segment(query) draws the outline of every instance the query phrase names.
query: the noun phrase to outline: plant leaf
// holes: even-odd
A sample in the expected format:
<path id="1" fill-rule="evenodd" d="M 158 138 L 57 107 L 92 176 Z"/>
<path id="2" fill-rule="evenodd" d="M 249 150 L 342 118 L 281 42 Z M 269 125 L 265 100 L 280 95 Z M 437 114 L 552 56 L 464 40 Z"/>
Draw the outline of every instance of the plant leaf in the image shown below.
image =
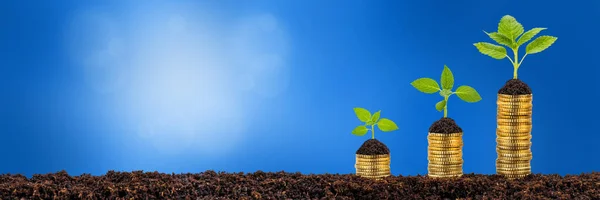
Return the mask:
<path id="1" fill-rule="evenodd" d="M 372 123 L 377 123 L 378 119 L 379 121 L 381 110 L 378 111 L 372 115 L 371 119 Z"/>
<path id="2" fill-rule="evenodd" d="M 357 107 L 353 109 L 355 110 L 354 111 L 359 120 L 363 122 L 367 122 L 371 119 L 371 115 L 369 111 L 363 108 Z"/>
<path id="3" fill-rule="evenodd" d="M 453 87 L 454 82 L 454 78 L 452 73 L 450 69 L 445 65 L 441 76 L 441 85 L 443 89 L 446 89 L 451 90 Z"/>
<path id="4" fill-rule="evenodd" d="M 473 103 L 481 100 L 481 97 L 475 89 L 469 86 L 464 85 L 459 87 L 458 87 L 455 93 L 461 99 L 467 102 Z"/>
<path id="5" fill-rule="evenodd" d="M 435 104 L 436 110 L 437 110 L 441 112 L 444 108 L 446 105 L 446 100 L 443 100 Z"/>
<path id="6" fill-rule="evenodd" d="M 504 45 L 510 48 L 515 48 L 516 46 L 512 40 L 511 38 L 500 33 L 495 32 L 489 33 L 485 32 L 488 36 L 499 44 Z"/>
<path id="7" fill-rule="evenodd" d="M 437 82 L 434 80 L 430 78 L 419 78 L 411 83 L 411 85 L 420 91 L 428 94 L 432 94 L 440 90 L 440 88 Z"/>
<path id="8" fill-rule="evenodd" d="M 386 118 L 381 118 L 377 124 L 379 129 L 384 132 L 388 132 L 393 131 L 398 129 L 398 126 L 392 121 Z"/>
<path id="9" fill-rule="evenodd" d="M 526 32 L 518 39 L 517 46 L 519 46 L 527 42 L 532 39 L 536 35 L 543 30 L 548 29 L 546 28 L 534 28 Z"/>
<path id="10" fill-rule="evenodd" d="M 352 134 L 359 136 L 361 136 L 365 135 L 368 131 L 367 127 L 363 125 L 359 125 L 361 126 L 357 126 L 352 132 Z"/>
<path id="11" fill-rule="evenodd" d="M 523 26 L 513 17 L 509 15 L 504 15 L 501 19 L 498 25 L 498 32 L 506 36 L 512 40 L 514 42 L 515 42 L 517 37 L 522 34 L 523 34 L 524 30 Z"/>
<path id="12" fill-rule="evenodd" d="M 493 58 L 498 59 L 502 59 L 506 57 L 506 50 L 504 47 L 496 45 L 490 43 L 482 42 L 477 42 L 479 43 L 474 43 L 474 44 L 476 47 L 482 54 L 487 55 Z"/>
<path id="13" fill-rule="evenodd" d="M 533 54 L 538 53 L 546 49 L 552 45 L 557 39 L 557 37 L 549 36 L 540 36 L 533 41 L 527 45 L 526 49 L 526 53 L 529 54 Z"/>

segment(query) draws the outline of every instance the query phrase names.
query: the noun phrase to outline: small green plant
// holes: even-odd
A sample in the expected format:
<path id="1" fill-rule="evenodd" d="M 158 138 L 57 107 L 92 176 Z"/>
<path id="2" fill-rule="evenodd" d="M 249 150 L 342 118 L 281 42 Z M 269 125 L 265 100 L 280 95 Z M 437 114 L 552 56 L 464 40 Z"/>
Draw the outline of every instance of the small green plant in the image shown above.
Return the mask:
<path id="1" fill-rule="evenodd" d="M 513 50 L 514 55 L 514 59 L 512 59 L 508 56 L 507 51 L 504 47 L 484 42 L 473 43 L 474 45 L 481 53 L 500 60 L 505 58 L 508 58 L 512 64 L 514 69 L 513 79 L 517 79 L 517 72 L 523 61 L 527 55 L 533 54 L 541 52 L 551 46 L 557 39 L 557 37 L 544 35 L 537 38 L 528 44 L 525 49 L 526 52 L 519 62 L 518 51 L 519 47 L 530 40 L 540 32 L 548 28 L 533 28 L 525 33 L 523 26 L 513 17 L 509 15 L 504 15 L 499 22 L 497 32 L 488 33 L 484 31 L 488 36 L 499 44 L 508 47 Z"/>
<path id="2" fill-rule="evenodd" d="M 447 110 L 448 100 L 451 95 L 455 94 L 461 99 L 467 102 L 472 103 L 480 101 L 481 97 L 475 89 L 467 85 L 463 85 L 457 88 L 455 92 L 452 91 L 454 84 L 454 78 L 452 73 L 450 69 L 445 65 L 443 69 L 440 82 L 441 82 L 441 89 L 438 83 L 434 80 L 430 78 L 420 78 L 412 82 L 411 85 L 420 91 L 428 94 L 432 94 L 438 92 L 445 99 L 435 104 L 435 106 L 438 111 L 444 111 L 444 118 L 448 117 L 447 116 Z"/>
<path id="3" fill-rule="evenodd" d="M 398 129 L 398 126 L 394 122 L 389 119 L 385 118 L 380 118 L 381 110 L 378 111 L 372 115 L 369 111 L 363 108 L 357 107 L 353 110 L 360 121 L 365 123 L 364 125 L 360 125 L 355 128 L 351 133 L 358 136 L 363 136 L 370 130 L 372 134 L 372 139 L 375 139 L 374 130 L 375 124 L 381 131 L 386 132 L 390 132 Z M 367 128 L 370 126 L 371 129 Z"/>

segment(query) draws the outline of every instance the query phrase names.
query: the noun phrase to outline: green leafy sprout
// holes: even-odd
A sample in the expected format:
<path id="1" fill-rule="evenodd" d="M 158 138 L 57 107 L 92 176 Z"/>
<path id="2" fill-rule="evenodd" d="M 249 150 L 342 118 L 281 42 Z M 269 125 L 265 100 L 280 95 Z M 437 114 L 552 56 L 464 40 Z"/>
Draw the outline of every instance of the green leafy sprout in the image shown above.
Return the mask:
<path id="1" fill-rule="evenodd" d="M 548 28 L 533 28 L 525 33 L 523 26 L 513 17 L 509 15 L 504 15 L 499 22 L 497 32 L 488 33 L 484 31 L 488 36 L 499 44 L 508 47 L 513 50 L 514 55 L 514 59 L 507 55 L 507 51 L 504 47 L 485 42 L 474 43 L 474 46 L 483 54 L 499 60 L 506 58 L 508 58 L 512 64 L 514 69 L 513 79 L 517 79 L 517 72 L 523 61 L 526 56 L 531 54 L 535 54 L 543 51 L 552 45 L 557 39 L 556 37 L 545 35 L 539 37 L 535 39 L 526 46 L 524 55 L 519 62 L 518 55 L 519 47 L 530 40 L 539 33 Z"/>
<path id="2" fill-rule="evenodd" d="M 447 112 L 448 100 L 451 95 L 455 94 L 464 101 L 471 103 L 477 102 L 481 100 L 481 97 L 477 91 L 473 88 L 467 85 L 463 85 L 457 88 L 455 92 L 452 91 L 454 84 L 454 78 L 452 73 L 450 69 L 445 65 L 441 75 L 441 89 L 438 83 L 434 80 L 430 78 L 420 78 L 412 82 L 411 85 L 420 91 L 428 94 L 432 94 L 438 92 L 445 99 L 436 103 L 435 108 L 439 111 L 444 111 L 444 118 L 448 117 L 447 116 Z"/>
<path id="3" fill-rule="evenodd" d="M 380 118 L 381 110 L 378 111 L 371 115 L 369 111 L 363 108 L 357 107 L 353 110 L 360 121 L 365 123 L 364 125 L 360 125 L 355 128 L 351 133 L 358 136 L 363 136 L 370 130 L 372 134 L 372 139 L 375 139 L 374 128 L 375 124 L 382 132 L 390 132 L 398 129 L 398 126 L 394 122 L 389 119 L 385 118 Z M 371 129 L 367 128 L 370 126 Z"/>

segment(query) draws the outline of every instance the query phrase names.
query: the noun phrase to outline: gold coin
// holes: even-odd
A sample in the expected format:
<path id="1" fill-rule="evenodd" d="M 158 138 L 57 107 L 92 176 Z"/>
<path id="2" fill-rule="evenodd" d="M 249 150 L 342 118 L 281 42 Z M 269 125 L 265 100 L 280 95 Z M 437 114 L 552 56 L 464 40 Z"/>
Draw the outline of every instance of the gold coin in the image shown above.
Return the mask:
<path id="1" fill-rule="evenodd" d="M 445 162 L 452 163 L 463 162 L 463 161 L 462 157 L 457 157 L 441 158 L 434 157 L 430 157 L 429 156 L 428 161 L 432 162 L 433 161 L 440 163 L 438 162 Z"/>
<path id="2" fill-rule="evenodd" d="M 511 130 L 503 130 L 497 129 L 496 133 L 497 137 L 523 137 L 530 136 L 531 134 L 531 129 L 525 129 L 517 130 L 519 129 Z"/>
<path id="3" fill-rule="evenodd" d="M 428 151 L 428 155 L 453 155 L 455 156 L 462 155 L 463 152 L 461 151 Z"/>
<path id="4" fill-rule="evenodd" d="M 532 142 L 513 143 L 498 143 L 497 141 L 497 146 L 500 147 L 505 148 L 503 149 L 510 148 L 520 148 L 518 149 L 526 148 L 530 148 L 532 146 Z"/>
<path id="5" fill-rule="evenodd" d="M 390 161 L 391 159 L 390 157 L 384 158 L 366 158 L 356 157 L 356 160 L 359 161 L 371 162 L 371 161 L 375 162 Z"/>
<path id="6" fill-rule="evenodd" d="M 517 124 L 517 125 L 506 123 L 497 123 L 497 130 L 504 132 L 509 132 L 516 131 L 520 132 L 525 131 L 531 131 L 532 127 L 532 125 L 530 124 Z"/>
<path id="7" fill-rule="evenodd" d="M 428 132 L 428 136 L 435 137 L 460 137 L 464 134 L 462 132 L 456 133 L 434 133 Z"/>
<path id="8" fill-rule="evenodd" d="M 357 174 L 358 173 L 372 175 L 378 175 L 388 173 L 390 172 L 390 169 L 382 170 L 368 170 L 360 169 L 356 169 Z"/>
<path id="9" fill-rule="evenodd" d="M 531 150 L 531 147 L 529 146 L 507 146 L 497 145 L 497 146 L 496 150 L 499 151 L 497 150 L 506 151 L 518 151 L 527 150 Z"/>
<path id="10" fill-rule="evenodd" d="M 497 158 L 496 160 L 496 164 L 521 164 L 530 163 L 531 160 L 529 159 L 517 160 L 513 160 L 502 158 Z"/>
<path id="11" fill-rule="evenodd" d="M 497 161 L 496 166 L 497 168 L 501 168 L 505 169 L 508 168 L 513 169 L 524 168 L 529 167 L 530 169 L 531 165 L 530 162 L 522 163 L 513 163 L 509 164 L 505 163 L 498 163 Z"/>
<path id="12" fill-rule="evenodd" d="M 530 118 L 522 119 L 518 118 L 506 119 L 498 118 L 497 121 L 499 123 L 532 123 L 532 119 Z"/>
<path id="13" fill-rule="evenodd" d="M 372 166 L 364 165 L 355 165 L 356 170 L 357 169 L 372 170 L 389 169 L 390 169 L 390 165 L 370 165 Z"/>
<path id="14" fill-rule="evenodd" d="M 370 155 L 356 154 L 356 157 L 359 158 L 372 159 L 385 158 L 389 158 L 390 156 L 390 154 L 386 154 Z"/>
<path id="15" fill-rule="evenodd" d="M 428 157 L 426 157 L 430 160 L 435 159 L 462 159 L 462 155 L 428 155 Z"/>
<path id="16" fill-rule="evenodd" d="M 428 170 L 428 175 L 439 176 L 455 176 L 462 175 L 463 173 L 463 171 L 446 172 L 429 171 Z"/>
<path id="17" fill-rule="evenodd" d="M 463 165 L 462 163 L 446 164 L 430 163 L 428 163 L 428 166 L 439 168 L 440 167 L 462 167 Z"/>
<path id="18" fill-rule="evenodd" d="M 499 174 L 506 175 L 526 175 L 531 173 L 531 170 L 517 171 L 504 171 L 497 169 L 497 173 Z"/>
<path id="19" fill-rule="evenodd" d="M 517 158 L 526 157 L 530 157 L 532 156 L 532 152 L 528 151 L 530 152 L 520 153 L 498 153 L 498 156 L 503 157 L 501 158 L 508 157 L 513 157 Z"/>
<path id="20" fill-rule="evenodd" d="M 498 156 L 498 159 L 503 160 L 503 163 L 507 163 L 513 161 L 530 161 L 532 160 L 532 156 L 522 157 L 506 157 Z"/>
<path id="21" fill-rule="evenodd" d="M 436 140 L 428 139 L 428 144 L 431 145 L 456 145 L 456 146 L 464 144 L 462 140 Z"/>
<path id="22" fill-rule="evenodd" d="M 444 167 L 440 167 L 440 168 L 432 166 L 428 166 L 428 170 L 430 171 L 441 172 L 453 172 L 460 171 L 462 170 L 462 166 L 456 167 L 447 167 L 449 166 Z"/>
<path id="23" fill-rule="evenodd" d="M 508 154 L 525 155 L 531 155 L 532 153 L 533 152 L 529 149 L 521 150 L 507 150 L 496 148 L 496 152 L 500 154 Z"/>
<path id="24" fill-rule="evenodd" d="M 464 162 L 463 161 L 449 162 L 430 161 L 429 160 L 428 165 L 437 166 L 455 166 L 459 165 L 462 166 Z"/>
<path id="25" fill-rule="evenodd" d="M 365 171 L 358 171 L 358 169 L 356 173 L 357 175 L 374 176 L 383 176 L 388 175 L 391 173 L 388 171 L 381 171 L 377 172 Z"/>
<path id="26" fill-rule="evenodd" d="M 443 169 L 433 168 L 432 168 L 428 167 L 428 173 L 445 174 L 455 174 L 462 173 L 462 168 Z"/>
<path id="27" fill-rule="evenodd" d="M 392 161 L 388 159 L 389 160 L 369 160 L 357 159 L 356 162 L 359 163 L 389 163 Z"/>
<path id="28" fill-rule="evenodd" d="M 502 175 L 507 178 L 512 179 L 523 178 L 527 176 L 528 175 L 530 174 L 500 174 L 498 175 Z"/>
<path id="29" fill-rule="evenodd" d="M 526 139 L 520 140 L 512 139 L 496 138 L 497 143 L 502 144 L 508 144 L 506 145 L 515 144 L 527 144 L 531 142 L 530 139 Z"/>
<path id="30" fill-rule="evenodd" d="M 449 140 L 462 140 L 462 134 L 460 135 L 449 134 L 443 135 L 438 133 L 436 134 L 431 134 L 427 135 L 427 139 L 432 140 L 438 140 L 442 141 Z"/>
<path id="31" fill-rule="evenodd" d="M 462 176 L 462 172 L 461 174 L 449 175 L 443 175 L 431 174 L 426 175 L 431 178 L 453 178 L 460 177 Z"/>
<path id="32" fill-rule="evenodd" d="M 499 171 L 503 173 L 529 173 L 531 171 L 531 167 L 523 168 L 506 168 L 496 167 L 497 171 Z"/>
<path id="33" fill-rule="evenodd" d="M 532 95 L 505 95 L 499 94 L 498 98 L 498 101 L 507 102 L 521 102 L 526 101 L 524 102 L 531 101 L 533 100 Z"/>
<path id="34" fill-rule="evenodd" d="M 449 149 L 447 148 L 443 150 L 431 149 L 428 148 L 428 153 L 433 154 L 458 154 L 462 153 L 462 149 L 460 148 L 455 148 Z"/>
<path id="35" fill-rule="evenodd" d="M 374 176 L 362 175 L 358 175 L 361 177 L 370 179 L 381 180 L 386 177 L 391 175 L 386 175 Z"/>
<path id="36" fill-rule="evenodd" d="M 528 140 L 532 138 L 532 136 L 530 133 L 529 135 L 519 136 L 512 135 L 508 136 L 497 136 L 497 139 L 508 140 Z"/>

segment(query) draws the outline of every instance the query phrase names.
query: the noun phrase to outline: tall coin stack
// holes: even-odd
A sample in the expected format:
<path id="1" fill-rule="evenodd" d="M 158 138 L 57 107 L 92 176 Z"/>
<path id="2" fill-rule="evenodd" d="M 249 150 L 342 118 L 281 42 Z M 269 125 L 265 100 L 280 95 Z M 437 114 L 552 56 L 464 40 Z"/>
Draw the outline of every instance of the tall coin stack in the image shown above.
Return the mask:
<path id="1" fill-rule="evenodd" d="M 368 155 L 356 154 L 356 162 L 355 166 L 357 175 L 362 177 L 374 179 L 378 180 L 391 175 L 390 163 L 391 159 L 390 154 L 372 155 Z"/>
<path id="2" fill-rule="evenodd" d="M 502 175 L 510 179 L 521 178 L 531 173 L 531 167 L 530 162 L 532 158 L 531 146 L 532 110 L 532 95 L 512 95 L 498 94 L 497 109 L 497 151 L 498 157 L 496 161 L 496 168 L 497 174 Z"/>
<path id="3" fill-rule="evenodd" d="M 428 176 L 436 178 L 461 177 L 463 173 L 462 164 L 463 166 L 462 152 L 463 142 L 462 138 L 463 132 L 458 133 L 445 134 L 441 133 L 429 133 L 428 136 Z"/>

